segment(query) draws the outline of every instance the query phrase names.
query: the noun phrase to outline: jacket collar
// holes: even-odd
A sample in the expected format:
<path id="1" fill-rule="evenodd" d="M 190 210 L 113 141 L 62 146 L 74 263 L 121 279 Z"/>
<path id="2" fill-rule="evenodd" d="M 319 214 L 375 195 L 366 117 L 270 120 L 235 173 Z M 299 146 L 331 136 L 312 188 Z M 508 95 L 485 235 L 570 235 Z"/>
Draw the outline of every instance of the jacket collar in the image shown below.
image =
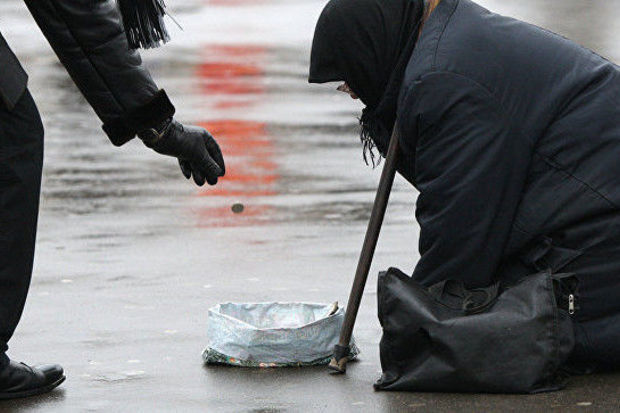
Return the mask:
<path id="1" fill-rule="evenodd" d="M 415 64 L 416 72 L 424 72 L 434 70 L 438 46 L 441 37 L 449 21 L 461 0 L 442 0 L 432 13 L 425 23 L 413 53 L 410 60 L 410 66 Z M 405 78 L 409 78 L 406 74 Z"/>

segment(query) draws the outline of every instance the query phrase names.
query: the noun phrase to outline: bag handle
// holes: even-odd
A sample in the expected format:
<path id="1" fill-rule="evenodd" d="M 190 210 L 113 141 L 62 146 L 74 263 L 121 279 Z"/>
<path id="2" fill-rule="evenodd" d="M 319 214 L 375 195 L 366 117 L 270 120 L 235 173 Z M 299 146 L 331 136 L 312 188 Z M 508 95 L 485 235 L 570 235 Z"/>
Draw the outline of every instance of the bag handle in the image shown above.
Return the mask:
<path id="1" fill-rule="evenodd" d="M 483 288 L 467 289 L 462 281 L 456 280 L 448 280 L 431 286 L 428 290 L 429 294 L 437 301 L 453 310 L 462 311 L 467 315 L 478 314 L 483 312 L 495 302 L 499 294 L 499 283 L 495 283 L 488 287 Z"/>

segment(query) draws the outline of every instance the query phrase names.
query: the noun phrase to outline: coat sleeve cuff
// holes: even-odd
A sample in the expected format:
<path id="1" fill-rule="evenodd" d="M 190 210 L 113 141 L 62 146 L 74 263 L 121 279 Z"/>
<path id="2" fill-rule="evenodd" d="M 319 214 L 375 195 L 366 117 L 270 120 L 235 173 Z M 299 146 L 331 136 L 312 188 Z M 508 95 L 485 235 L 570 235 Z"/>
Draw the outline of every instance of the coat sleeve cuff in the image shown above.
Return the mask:
<path id="1" fill-rule="evenodd" d="M 175 108 L 169 99 L 165 91 L 162 89 L 147 103 L 139 107 L 128 112 L 122 116 L 107 121 L 101 126 L 111 141 L 116 146 L 121 146 L 134 138 L 138 132 L 148 129 L 160 124 L 167 119 L 173 117 L 175 113 Z"/>

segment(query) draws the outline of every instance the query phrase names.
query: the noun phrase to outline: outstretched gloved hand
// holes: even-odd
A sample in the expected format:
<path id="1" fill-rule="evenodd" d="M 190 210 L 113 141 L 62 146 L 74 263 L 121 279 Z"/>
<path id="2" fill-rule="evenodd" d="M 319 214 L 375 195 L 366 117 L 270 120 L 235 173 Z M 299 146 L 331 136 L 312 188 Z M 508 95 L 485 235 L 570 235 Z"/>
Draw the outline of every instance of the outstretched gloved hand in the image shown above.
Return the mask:
<path id="1" fill-rule="evenodd" d="M 178 158 L 182 173 L 188 180 L 193 176 L 195 183 L 200 186 L 204 185 L 205 181 L 211 185 L 215 185 L 220 177 L 225 176 L 225 165 L 222 153 L 218 144 L 211 134 L 203 128 L 192 126 L 185 126 L 173 119 L 170 119 L 158 128 L 140 132 L 139 136 L 148 147 L 161 154 Z"/>

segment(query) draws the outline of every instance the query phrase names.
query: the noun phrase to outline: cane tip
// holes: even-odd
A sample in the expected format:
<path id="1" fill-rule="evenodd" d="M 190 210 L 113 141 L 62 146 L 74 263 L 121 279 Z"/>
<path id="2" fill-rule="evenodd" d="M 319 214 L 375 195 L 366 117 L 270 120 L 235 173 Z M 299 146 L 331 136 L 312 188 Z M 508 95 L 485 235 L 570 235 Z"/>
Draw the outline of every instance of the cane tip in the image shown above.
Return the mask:
<path id="1" fill-rule="evenodd" d="M 339 360 L 335 359 L 337 358 L 332 358 L 328 366 L 329 369 L 332 374 L 346 374 L 346 364 L 348 360 L 346 357 Z"/>

